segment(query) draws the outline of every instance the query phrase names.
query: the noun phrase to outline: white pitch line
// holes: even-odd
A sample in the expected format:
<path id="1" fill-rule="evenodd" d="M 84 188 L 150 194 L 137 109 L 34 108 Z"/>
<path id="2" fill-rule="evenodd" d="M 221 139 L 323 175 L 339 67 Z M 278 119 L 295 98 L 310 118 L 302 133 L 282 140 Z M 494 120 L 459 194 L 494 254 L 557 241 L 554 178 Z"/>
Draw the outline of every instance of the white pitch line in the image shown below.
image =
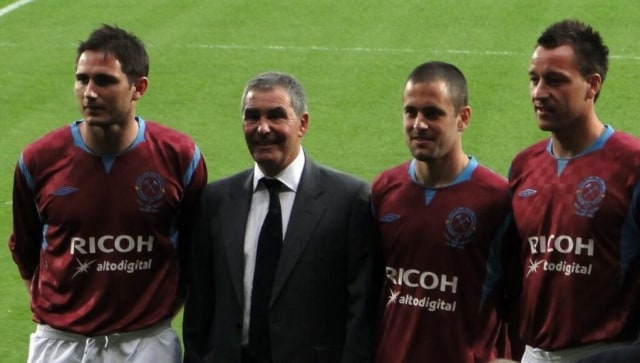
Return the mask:
<path id="1" fill-rule="evenodd" d="M 213 44 L 192 44 L 185 46 L 190 48 L 213 49 L 238 50 L 263 50 L 286 51 L 309 51 L 332 52 L 350 52 L 373 53 L 409 53 L 424 52 L 437 53 L 467 54 L 502 55 L 520 55 L 519 53 L 507 51 L 482 51 L 460 50 L 431 50 L 404 48 L 377 48 L 355 47 L 350 48 L 342 47 L 310 46 L 281 46 L 277 45 L 267 46 L 249 46 L 235 45 Z"/>
<path id="2" fill-rule="evenodd" d="M 33 0 L 20 0 L 8 5 L 1 9 L 0 10 L 0 17 L 4 16 L 12 11 L 17 9 L 29 3 L 35 1 Z"/>
<path id="3" fill-rule="evenodd" d="M 509 51 L 492 51 L 453 49 L 425 49 L 403 48 L 378 48 L 356 47 L 333 47 L 313 45 L 307 46 L 260 45 L 260 46 L 229 44 L 187 44 L 183 45 L 177 45 L 173 47 L 182 47 L 198 49 L 240 50 L 255 51 L 303 51 L 326 52 L 376 53 L 416 53 L 439 54 L 463 54 L 472 55 L 491 56 L 528 57 L 529 53 Z M 609 59 L 640 61 L 640 56 L 636 55 L 620 55 L 610 54 Z M 5 47 L 19 47 L 24 45 L 20 43 L 3 42 L 0 41 L 0 48 Z M 23 0 L 19 2 L 28 3 L 36 0 Z M 154 44 L 148 44 L 147 47 L 154 47 Z M 68 47 L 76 47 L 72 43 Z M 6 7 L 0 11 L 4 11 Z"/>
<path id="4" fill-rule="evenodd" d="M 210 49 L 233 50 L 242 50 L 257 51 L 261 50 L 278 51 L 308 51 L 331 52 L 375 53 L 419 53 L 442 54 L 463 54 L 493 56 L 529 56 L 529 53 L 525 53 L 510 51 L 491 51 L 461 50 L 451 49 L 447 50 L 429 49 L 395 48 L 338 47 L 314 46 L 284 46 L 276 45 L 256 46 L 244 45 L 222 44 L 188 44 L 183 46 L 189 48 Z M 636 61 L 640 61 L 640 56 L 630 55 L 609 55 L 610 59 L 628 59 Z"/>
<path id="5" fill-rule="evenodd" d="M 509 51 L 482 51 L 460 50 L 433 50 L 402 48 L 367 48 L 359 47 L 349 48 L 337 47 L 315 46 L 280 46 L 276 45 L 270 46 L 245 46 L 241 45 L 207 44 L 194 44 L 185 46 L 190 48 L 213 49 L 225 49 L 230 50 L 235 49 L 246 50 L 307 51 L 339 52 L 386 53 L 409 53 L 424 52 L 436 54 L 465 54 L 476 55 L 521 56 L 527 54 Z M 1 17 L 35 0 L 19 0 L 0 9 L 0 17 Z M 636 61 L 640 61 L 640 56 L 628 55 L 609 55 L 613 59 L 628 59 Z M 0 47 L 4 47 L 19 46 L 19 44 L 13 43 L 0 42 Z"/>

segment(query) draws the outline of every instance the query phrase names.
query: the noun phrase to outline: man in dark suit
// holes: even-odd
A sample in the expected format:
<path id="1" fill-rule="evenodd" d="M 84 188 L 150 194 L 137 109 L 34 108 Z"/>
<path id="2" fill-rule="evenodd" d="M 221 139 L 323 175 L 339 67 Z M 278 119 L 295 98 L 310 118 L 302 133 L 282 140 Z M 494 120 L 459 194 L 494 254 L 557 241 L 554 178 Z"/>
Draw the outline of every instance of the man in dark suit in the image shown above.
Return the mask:
<path id="1" fill-rule="evenodd" d="M 302 86 L 291 76 L 274 72 L 258 75 L 247 84 L 242 97 L 243 130 L 249 151 L 255 161 L 253 168 L 208 185 L 204 192 L 190 260 L 190 289 L 185 308 L 183 328 L 186 362 L 256 363 L 371 362 L 373 333 L 379 289 L 384 273 L 378 258 L 377 245 L 370 209 L 368 184 L 356 178 L 313 162 L 302 150 L 301 140 L 308 128 L 309 115 Z M 283 224 L 278 251 L 270 253 L 272 262 L 265 262 L 261 230 L 265 218 L 270 219 L 272 206 L 279 202 L 281 209 L 277 222 Z M 274 179 L 280 185 L 275 202 L 271 190 Z M 261 266 L 273 264 L 271 273 Z"/>

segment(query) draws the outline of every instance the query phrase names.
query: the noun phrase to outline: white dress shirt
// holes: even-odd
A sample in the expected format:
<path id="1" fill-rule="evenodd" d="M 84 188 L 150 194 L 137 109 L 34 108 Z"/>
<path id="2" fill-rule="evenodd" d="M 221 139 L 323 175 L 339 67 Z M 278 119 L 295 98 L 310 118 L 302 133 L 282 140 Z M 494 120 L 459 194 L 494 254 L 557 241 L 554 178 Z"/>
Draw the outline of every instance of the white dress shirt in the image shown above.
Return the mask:
<path id="1" fill-rule="evenodd" d="M 265 175 L 260 169 L 256 163 L 254 166 L 253 189 L 253 194 L 245 231 L 244 246 L 244 308 L 242 345 L 247 345 L 248 341 L 250 317 L 252 288 L 255 266 L 258 241 L 261 227 L 268 211 L 269 203 L 269 193 L 265 186 L 258 183 Z M 282 227 L 283 239 L 286 235 L 287 227 L 296 193 L 304 167 L 305 157 L 301 147 L 300 152 L 291 164 L 274 177 L 285 186 L 279 195 L 280 199 L 283 228 Z"/>

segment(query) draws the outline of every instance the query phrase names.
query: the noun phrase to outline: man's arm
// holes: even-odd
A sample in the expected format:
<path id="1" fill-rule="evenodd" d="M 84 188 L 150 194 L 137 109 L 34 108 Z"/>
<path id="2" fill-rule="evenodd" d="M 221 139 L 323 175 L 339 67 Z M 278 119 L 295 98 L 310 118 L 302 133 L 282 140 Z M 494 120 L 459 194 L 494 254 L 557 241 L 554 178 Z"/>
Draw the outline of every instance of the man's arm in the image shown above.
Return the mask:
<path id="1" fill-rule="evenodd" d="M 22 157 L 15 168 L 14 178 L 12 207 L 13 217 L 13 231 L 9 239 L 8 244 L 12 257 L 18 267 L 19 272 L 27 287 L 30 288 L 31 281 L 39 263 L 40 253 L 43 237 L 43 225 L 36 204 L 33 181 L 32 177 L 29 173 Z"/>
<path id="2" fill-rule="evenodd" d="M 214 297 L 213 264 L 212 243 L 208 237 L 208 223 L 209 216 L 204 202 L 197 208 L 198 212 L 195 217 L 195 221 L 189 245 L 189 252 L 187 262 L 187 295 L 183 318 L 183 341 L 185 349 L 184 358 L 184 363 L 191 363 L 200 362 L 207 353 L 210 329 L 213 323 Z"/>
<path id="3" fill-rule="evenodd" d="M 373 361 L 375 330 L 377 325 L 379 297 L 384 275 L 384 270 L 380 250 L 380 243 L 371 211 L 369 196 L 369 187 L 364 185 L 360 190 L 351 215 L 348 240 L 349 244 L 349 261 L 347 281 L 347 322 L 343 356 L 342 362 L 368 362 Z"/>

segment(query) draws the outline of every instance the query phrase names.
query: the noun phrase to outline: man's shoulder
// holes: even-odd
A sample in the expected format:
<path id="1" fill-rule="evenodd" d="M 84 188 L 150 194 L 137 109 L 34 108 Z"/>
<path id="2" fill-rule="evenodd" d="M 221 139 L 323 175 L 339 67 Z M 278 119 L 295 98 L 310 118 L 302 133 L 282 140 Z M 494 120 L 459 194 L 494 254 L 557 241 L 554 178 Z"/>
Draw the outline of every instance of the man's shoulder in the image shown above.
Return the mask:
<path id="1" fill-rule="evenodd" d="M 243 180 L 247 178 L 252 174 L 253 170 L 254 169 L 250 168 L 241 171 L 234 174 L 223 177 L 217 180 L 211 182 L 210 184 L 220 185 L 221 184 L 236 184 L 238 180 Z"/>
<path id="2" fill-rule="evenodd" d="M 517 153 L 514 159 L 525 158 L 538 153 L 545 152 L 549 143 L 549 139 L 544 139 L 536 142 L 524 148 L 524 149 Z"/>
<path id="3" fill-rule="evenodd" d="M 373 189 L 378 192 L 384 189 L 396 186 L 405 185 L 409 183 L 413 183 L 411 179 L 409 170 L 411 161 L 409 160 L 402 163 L 383 170 L 374 178 L 373 184 Z"/>
<path id="4" fill-rule="evenodd" d="M 376 178 L 376 179 L 380 179 L 387 178 L 385 179 L 403 177 L 409 175 L 409 171 L 411 160 L 409 160 L 393 166 L 386 169 L 382 170 Z"/>
<path id="5" fill-rule="evenodd" d="M 71 126 L 69 125 L 65 125 L 47 132 L 30 143 L 26 147 L 30 148 L 49 147 L 59 145 L 68 145 L 72 139 Z"/>
<path id="6" fill-rule="evenodd" d="M 243 196 L 250 196 L 251 187 L 250 182 L 250 178 L 252 170 L 249 169 L 236 174 L 211 181 L 204 187 L 201 198 L 202 202 L 215 209 L 227 206 L 231 203 L 235 203 L 234 201 L 239 199 Z"/>
<path id="7" fill-rule="evenodd" d="M 145 120 L 144 122 L 145 132 L 146 134 L 158 139 L 173 143 L 188 142 L 193 143 L 192 137 L 187 134 L 186 133 L 166 125 L 164 125 L 154 121 L 149 121 Z"/>
<path id="8" fill-rule="evenodd" d="M 625 132 L 619 131 L 615 131 L 607 142 L 606 146 L 615 148 L 623 152 L 628 152 L 637 153 L 640 149 L 640 139 L 632 135 Z"/>
<path id="9" fill-rule="evenodd" d="M 309 159 L 306 164 L 304 173 L 320 180 L 324 179 L 329 180 L 333 183 L 336 183 L 344 185 L 363 186 L 367 186 L 369 184 L 358 176 L 349 173 L 324 164 L 317 163 Z"/>
<path id="10" fill-rule="evenodd" d="M 507 183 L 506 177 L 500 174 L 496 171 L 490 167 L 482 163 L 478 163 L 474 171 L 474 175 L 484 178 L 494 180 L 499 183 L 503 182 Z"/>
<path id="11" fill-rule="evenodd" d="M 163 153 L 168 151 L 183 158 L 186 162 L 190 162 L 194 157 L 198 158 L 202 157 L 201 153 L 194 140 L 189 135 L 165 125 L 163 125 L 153 121 L 148 121 L 144 120 L 144 139 L 151 149 L 163 150 Z"/>
<path id="12" fill-rule="evenodd" d="M 511 163 L 510 167 L 510 171 L 511 175 L 514 171 L 517 171 L 521 168 L 526 164 L 531 164 L 533 165 L 541 163 L 540 158 L 546 158 L 548 155 L 547 148 L 549 141 L 548 139 L 537 142 L 525 148 L 515 155 Z"/>
<path id="13" fill-rule="evenodd" d="M 24 148 L 22 153 L 24 158 L 40 157 L 47 158 L 58 158 L 60 153 L 67 153 L 67 150 L 73 148 L 73 139 L 70 125 L 66 125 L 48 132 L 30 143 Z"/>
<path id="14" fill-rule="evenodd" d="M 245 184 L 252 173 L 252 169 L 247 169 L 232 175 L 228 176 L 212 181 L 207 184 L 206 189 L 209 193 L 213 193 L 226 192 L 232 189 L 241 189 Z"/>

